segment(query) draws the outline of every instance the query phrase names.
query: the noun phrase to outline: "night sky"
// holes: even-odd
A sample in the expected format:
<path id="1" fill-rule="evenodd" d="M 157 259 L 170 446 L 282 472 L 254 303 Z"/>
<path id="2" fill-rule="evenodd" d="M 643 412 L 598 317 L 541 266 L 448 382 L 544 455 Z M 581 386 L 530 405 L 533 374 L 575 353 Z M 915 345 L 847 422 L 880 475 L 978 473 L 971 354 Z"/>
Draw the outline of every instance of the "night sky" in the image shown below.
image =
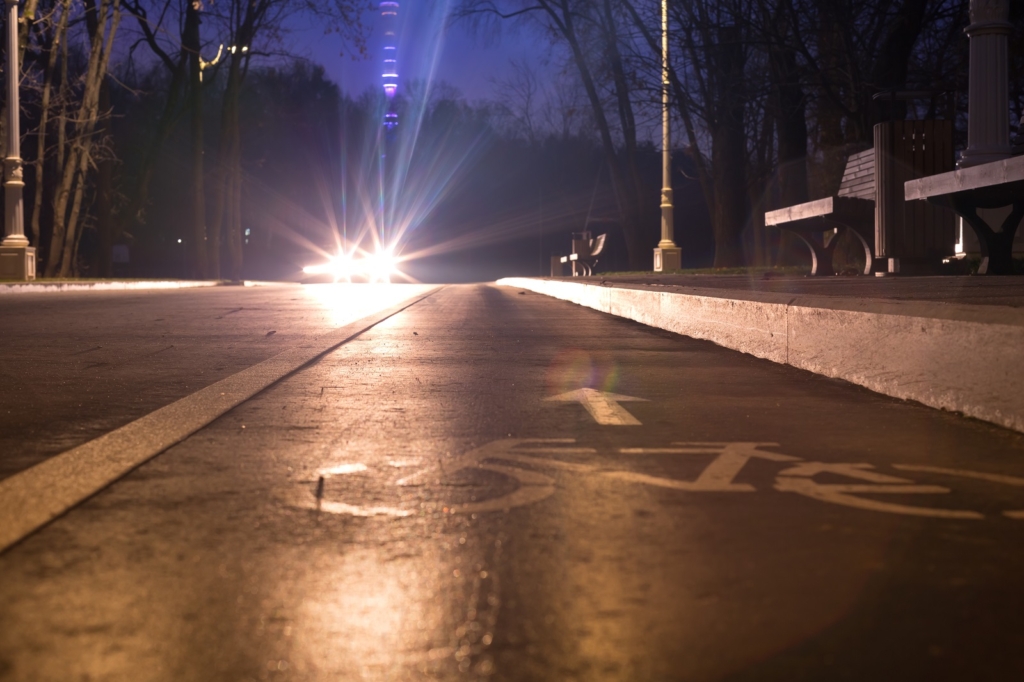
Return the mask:
<path id="1" fill-rule="evenodd" d="M 508 77 L 508 64 L 511 59 L 524 60 L 543 71 L 543 62 L 549 57 L 547 44 L 529 32 L 508 27 L 499 34 L 474 35 L 468 25 L 460 23 L 445 29 L 451 4 L 434 0 L 400 0 L 399 57 L 399 84 L 413 80 L 427 80 L 433 71 L 433 82 L 447 82 L 457 88 L 469 101 L 492 98 L 495 91 L 494 81 Z M 378 13 L 366 16 L 366 24 L 370 29 L 368 58 L 362 59 L 340 54 L 343 48 L 340 38 L 335 35 L 325 36 L 319 26 L 297 26 L 292 35 L 294 53 L 324 65 L 328 74 L 348 95 L 357 96 L 370 87 L 379 87 L 381 80 L 381 40 Z"/>

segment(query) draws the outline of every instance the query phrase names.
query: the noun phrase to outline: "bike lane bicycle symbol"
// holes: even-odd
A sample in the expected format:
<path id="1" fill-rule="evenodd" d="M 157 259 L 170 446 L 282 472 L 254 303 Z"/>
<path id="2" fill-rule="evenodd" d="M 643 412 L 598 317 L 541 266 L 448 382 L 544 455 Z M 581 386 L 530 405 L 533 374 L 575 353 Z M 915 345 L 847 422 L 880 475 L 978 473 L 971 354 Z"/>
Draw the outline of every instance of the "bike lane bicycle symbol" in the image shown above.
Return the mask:
<path id="1" fill-rule="evenodd" d="M 493 441 L 443 463 L 427 466 L 395 482 L 401 487 L 438 485 L 457 473 L 473 469 L 494 472 L 512 479 L 517 484 L 512 491 L 489 499 L 444 505 L 445 514 L 470 514 L 503 511 L 540 502 L 557 493 L 557 481 L 542 470 L 556 470 L 693 493 L 753 493 L 759 491 L 752 484 L 735 482 L 739 474 L 752 459 L 782 464 L 771 487 L 778 492 L 796 494 L 821 502 L 878 512 L 934 518 L 974 520 L 986 518 L 981 512 L 878 500 L 864 495 L 940 495 L 952 492 L 949 487 L 917 483 L 911 479 L 880 473 L 869 463 L 832 463 L 808 460 L 766 449 L 780 447 L 775 443 L 749 442 L 675 442 L 666 447 L 617 449 L 619 455 L 710 455 L 714 457 L 694 480 L 682 480 L 611 468 L 606 465 L 561 459 L 595 457 L 597 449 L 579 446 L 574 439 L 555 438 L 551 439 L 506 439 Z M 412 516 L 415 510 L 380 506 L 368 506 L 321 499 L 324 483 L 321 475 L 314 503 L 307 498 L 301 505 L 327 512 L 360 516 Z M 977 480 L 1024 488 L 1024 478 L 973 471 L 921 465 L 893 464 L 895 470 Z M 367 469 L 363 464 L 352 464 L 323 471 L 329 477 Z M 1024 510 L 1003 511 L 1007 518 L 1024 520 Z M 840 483 L 818 481 L 822 477 L 846 479 Z"/>

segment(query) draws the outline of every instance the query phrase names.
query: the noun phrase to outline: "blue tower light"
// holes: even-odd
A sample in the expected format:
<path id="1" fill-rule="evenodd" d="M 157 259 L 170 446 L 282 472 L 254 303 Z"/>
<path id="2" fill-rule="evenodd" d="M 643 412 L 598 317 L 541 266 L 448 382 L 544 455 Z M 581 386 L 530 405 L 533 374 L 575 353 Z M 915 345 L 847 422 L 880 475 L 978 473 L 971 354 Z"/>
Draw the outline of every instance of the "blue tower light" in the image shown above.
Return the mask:
<path id="1" fill-rule="evenodd" d="M 395 109 L 394 98 L 397 92 L 398 83 L 397 40 L 397 23 L 399 7 L 399 2 L 392 0 L 383 0 L 379 3 L 384 39 L 384 51 L 382 81 L 383 89 L 388 103 L 383 122 L 384 128 L 390 132 L 398 125 L 398 116 Z"/>

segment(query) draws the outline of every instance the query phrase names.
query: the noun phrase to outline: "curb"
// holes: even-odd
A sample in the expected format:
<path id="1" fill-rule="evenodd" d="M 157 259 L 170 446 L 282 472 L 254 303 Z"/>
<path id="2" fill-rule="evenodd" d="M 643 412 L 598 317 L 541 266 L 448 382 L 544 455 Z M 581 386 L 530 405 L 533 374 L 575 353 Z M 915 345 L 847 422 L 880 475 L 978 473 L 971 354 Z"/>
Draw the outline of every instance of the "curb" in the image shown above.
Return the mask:
<path id="1" fill-rule="evenodd" d="M 9 294 L 42 293 L 92 291 L 121 291 L 166 290 L 239 285 L 217 280 L 198 281 L 178 280 L 153 280 L 151 281 L 141 281 L 51 282 L 0 283 L 0 295 Z M 246 281 L 241 284 L 246 287 L 285 285 L 292 283 L 283 282 Z"/>
<path id="2" fill-rule="evenodd" d="M 1024 433 L 1024 310 L 1005 306 L 974 306 L 915 301 L 792 295 L 690 288 L 685 294 L 531 278 L 504 278 L 498 285 L 522 288 L 669 331 L 704 340 L 762 358 L 850 382 L 892 397 L 917 401 L 931 407 L 957 412 Z"/>

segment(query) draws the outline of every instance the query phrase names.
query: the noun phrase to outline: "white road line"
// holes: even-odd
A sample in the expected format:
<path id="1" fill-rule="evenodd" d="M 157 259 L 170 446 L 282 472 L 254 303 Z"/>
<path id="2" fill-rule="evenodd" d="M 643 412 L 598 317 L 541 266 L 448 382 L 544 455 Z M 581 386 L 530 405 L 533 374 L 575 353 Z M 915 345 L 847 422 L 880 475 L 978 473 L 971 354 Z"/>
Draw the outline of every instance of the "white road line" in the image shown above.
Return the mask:
<path id="1" fill-rule="evenodd" d="M 631 401 L 646 402 L 645 399 L 603 392 L 590 388 L 584 388 L 545 398 L 545 401 L 570 402 L 579 402 L 585 407 L 598 424 L 603 425 L 626 426 L 641 425 L 640 421 L 618 404 L 620 402 Z"/>
<path id="2" fill-rule="evenodd" d="M 436 288 L 391 307 L 341 327 L 253 366 L 149 414 L 129 424 L 8 478 L 0 481 L 0 553 L 4 550 L 152 458 L 193 434 L 222 415 L 276 382 L 390 317 L 412 306 L 435 292 Z"/>

